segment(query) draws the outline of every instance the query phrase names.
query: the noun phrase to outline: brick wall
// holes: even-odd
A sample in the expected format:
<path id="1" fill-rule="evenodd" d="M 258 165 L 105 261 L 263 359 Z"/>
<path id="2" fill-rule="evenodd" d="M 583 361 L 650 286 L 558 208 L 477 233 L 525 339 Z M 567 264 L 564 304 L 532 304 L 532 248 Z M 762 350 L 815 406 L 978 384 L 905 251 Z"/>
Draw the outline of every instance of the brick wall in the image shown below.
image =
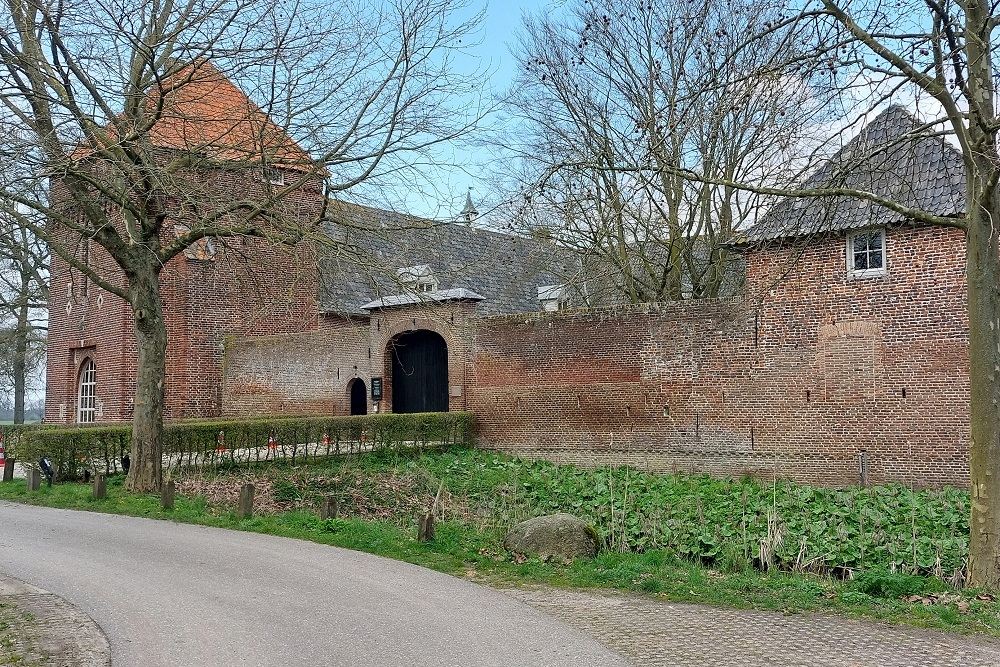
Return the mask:
<path id="1" fill-rule="evenodd" d="M 323 316 L 317 332 L 263 337 L 237 337 L 227 343 L 224 371 L 223 415 L 246 416 L 257 414 L 349 414 L 349 393 L 351 382 L 357 378 L 364 382 L 369 399 L 369 411 L 374 411 L 370 391 L 372 377 L 383 377 L 383 397 L 378 406 L 379 411 L 392 411 L 392 384 L 391 344 L 398 335 L 412 330 L 431 330 L 443 336 L 448 353 L 449 410 L 466 410 L 467 348 L 475 305 L 468 301 L 378 310 L 367 320 Z"/>
<path id="2" fill-rule="evenodd" d="M 348 414 L 350 410 L 349 391 L 351 381 L 359 377 L 370 387 L 371 363 L 367 353 L 369 329 L 367 323 L 331 318 L 324 319 L 321 330 L 305 333 L 269 336 L 234 337 L 227 341 L 223 373 L 224 377 L 223 412 L 224 416 L 243 416 L 267 414 Z"/>
<path id="3" fill-rule="evenodd" d="M 891 229 L 887 238 L 888 275 L 856 281 L 847 277 L 843 236 L 813 241 L 808 246 L 775 248 L 749 254 L 748 293 L 745 302 L 687 302 L 651 308 L 491 318 L 477 322 L 470 358 L 469 407 L 477 416 L 481 444 L 527 455 L 598 465 L 627 461 L 650 469 L 703 471 L 715 474 L 779 476 L 826 484 L 857 484 L 863 466 L 870 482 L 897 481 L 916 485 L 967 484 L 968 394 L 967 326 L 965 317 L 964 238 L 954 229 Z"/>
<path id="4" fill-rule="evenodd" d="M 254 336 L 315 330 L 319 327 L 316 249 L 309 240 L 290 247 L 259 238 L 244 237 L 203 243 L 170 260 L 159 277 L 168 339 L 166 363 L 166 419 L 220 415 L 224 343 L 228 336 Z M 132 419 L 137 357 L 131 309 L 121 298 L 94 285 L 54 254 L 50 273 L 53 287 L 50 302 L 46 403 L 46 422 L 69 423 L 75 421 L 79 370 L 85 357 L 93 357 L 97 368 L 97 421 L 122 421 Z M 220 172 L 205 176 L 205 190 L 219 195 L 214 201 L 223 203 L 261 195 L 262 181 L 244 173 Z M 312 220 L 318 213 L 324 200 L 319 181 L 307 183 L 281 204 L 287 219 Z M 89 261 L 112 285 L 125 285 L 125 276 L 97 244 L 89 243 Z M 164 241 L 174 237 L 176 220 L 168 220 L 163 229 Z M 80 241 L 67 234 L 61 241 L 67 248 L 79 247 Z M 59 183 L 53 185 L 58 199 Z"/>

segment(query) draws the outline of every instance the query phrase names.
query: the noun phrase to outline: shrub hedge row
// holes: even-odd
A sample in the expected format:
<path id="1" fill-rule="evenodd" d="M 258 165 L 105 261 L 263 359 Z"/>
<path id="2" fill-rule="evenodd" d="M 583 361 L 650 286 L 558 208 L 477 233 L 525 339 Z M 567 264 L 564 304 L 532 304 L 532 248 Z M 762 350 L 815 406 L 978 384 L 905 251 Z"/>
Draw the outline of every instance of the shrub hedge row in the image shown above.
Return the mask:
<path id="1" fill-rule="evenodd" d="M 411 447 L 423 448 L 471 443 L 472 416 L 469 412 L 444 413 L 388 414 L 342 417 L 311 417 L 259 418 L 235 420 L 205 420 L 166 423 L 163 436 L 164 466 L 220 465 L 264 461 L 304 462 L 320 456 Z M 0 427 L 10 456 L 30 465 L 45 456 L 51 461 L 61 479 L 79 478 L 85 470 L 110 474 L 120 471 L 122 458 L 130 449 L 131 425 L 114 425 L 59 427 L 51 425 Z"/>

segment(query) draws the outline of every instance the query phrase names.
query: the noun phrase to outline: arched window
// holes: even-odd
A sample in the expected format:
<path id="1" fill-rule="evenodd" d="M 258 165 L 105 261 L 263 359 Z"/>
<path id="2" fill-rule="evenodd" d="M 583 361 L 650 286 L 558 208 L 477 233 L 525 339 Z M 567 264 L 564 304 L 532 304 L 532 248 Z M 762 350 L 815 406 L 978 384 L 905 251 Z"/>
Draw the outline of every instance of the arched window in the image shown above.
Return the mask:
<path id="1" fill-rule="evenodd" d="M 82 364 L 79 376 L 77 420 L 78 423 L 94 423 L 96 416 L 96 368 L 92 358 L 87 358 Z"/>

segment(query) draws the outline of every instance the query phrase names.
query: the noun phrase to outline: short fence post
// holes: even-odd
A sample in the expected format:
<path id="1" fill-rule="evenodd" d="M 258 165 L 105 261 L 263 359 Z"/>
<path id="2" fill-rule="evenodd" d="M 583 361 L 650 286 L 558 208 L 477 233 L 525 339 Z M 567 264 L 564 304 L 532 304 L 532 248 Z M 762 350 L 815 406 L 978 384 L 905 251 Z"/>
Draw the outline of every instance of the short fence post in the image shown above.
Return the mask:
<path id="1" fill-rule="evenodd" d="M 170 510 L 174 509 L 175 495 L 175 484 L 174 480 L 169 480 L 165 482 L 161 491 L 161 504 L 163 509 Z"/>
<path id="2" fill-rule="evenodd" d="M 10 458 L 6 458 L 4 463 L 2 481 L 7 482 L 12 481 L 14 472 L 14 468 L 15 460 Z"/>
<path id="3" fill-rule="evenodd" d="M 93 499 L 98 500 L 105 499 L 107 494 L 106 479 L 106 474 L 98 473 L 94 475 L 93 490 Z"/>
<path id="4" fill-rule="evenodd" d="M 320 518 L 324 520 L 329 519 L 336 519 L 339 515 L 339 501 L 335 496 L 329 495 L 324 498 L 320 512 Z"/>
<path id="5" fill-rule="evenodd" d="M 27 473 L 27 487 L 29 491 L 34 492 L 39 491 L 41 479 L 40 471 L 36 469 L 29 469 Z"/>
<path id="6" fill-rule="evenodd" d="M 238 517 L 242 519 L 248 518 L 252 516 L 253 509 L 254 485 L 250 483 L 245 483 L 241 489 L 240 494 L 238 512 Z"/>

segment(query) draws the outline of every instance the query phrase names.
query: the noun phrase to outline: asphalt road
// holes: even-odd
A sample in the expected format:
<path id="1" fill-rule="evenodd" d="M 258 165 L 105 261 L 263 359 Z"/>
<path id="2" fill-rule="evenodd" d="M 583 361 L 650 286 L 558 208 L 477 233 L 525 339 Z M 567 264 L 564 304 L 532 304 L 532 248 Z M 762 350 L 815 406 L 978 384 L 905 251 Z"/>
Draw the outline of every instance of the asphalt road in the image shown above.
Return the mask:
<path id="1" fill-rule="evenodd" d="M 335 665 L 574 665 L 619 665 L 627 663 L 591 638 L 534 609 L 487 588 L 418 567 L 365 554 L 302 541 L 153 520 L 36 507 L 0 502 L 0 570 L 65 598 L 95 619 L 110 639 L 114 666 Z"/>

